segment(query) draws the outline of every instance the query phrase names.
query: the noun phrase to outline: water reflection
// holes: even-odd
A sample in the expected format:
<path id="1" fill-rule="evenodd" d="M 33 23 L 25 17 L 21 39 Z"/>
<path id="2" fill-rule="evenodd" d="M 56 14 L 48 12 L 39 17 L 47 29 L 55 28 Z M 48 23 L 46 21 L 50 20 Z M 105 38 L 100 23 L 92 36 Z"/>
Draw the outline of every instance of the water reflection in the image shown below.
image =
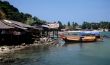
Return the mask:
<path id="1" fill-rule="evenodd" d="M 81 48 L 83 48 L 83 44 L 86 44 L 84 43 L 65 43 L 61 46 L 66 46 L 64 47 L 71 46 L 76 46 L 77 45 Z"/>

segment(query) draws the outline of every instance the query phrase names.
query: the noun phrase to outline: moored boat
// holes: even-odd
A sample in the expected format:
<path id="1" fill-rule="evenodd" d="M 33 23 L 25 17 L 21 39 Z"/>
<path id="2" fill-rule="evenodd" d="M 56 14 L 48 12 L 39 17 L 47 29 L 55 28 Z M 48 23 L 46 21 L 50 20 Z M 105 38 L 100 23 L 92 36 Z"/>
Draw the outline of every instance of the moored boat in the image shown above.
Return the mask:
<path id="1" fill-rule="evenodd" d="M 66 42 L 80 42 L 81 41 L 79 36 L 67 36 L 63 38 L 62 39 Z"/>
<path id="2" fill-rule="evenodd" d="M 80 32 L 80 35 L 76 36 L 67 36 L 61 35 L 61 38 L 66 42 L 73 42 L 71 43 L 78 42 L 95 42 L 101 40 L 102 40 L 102 39 L 99 32 L 92 32 L 94 31 L 90 32 L 91 31 L 87 32 Z"/>

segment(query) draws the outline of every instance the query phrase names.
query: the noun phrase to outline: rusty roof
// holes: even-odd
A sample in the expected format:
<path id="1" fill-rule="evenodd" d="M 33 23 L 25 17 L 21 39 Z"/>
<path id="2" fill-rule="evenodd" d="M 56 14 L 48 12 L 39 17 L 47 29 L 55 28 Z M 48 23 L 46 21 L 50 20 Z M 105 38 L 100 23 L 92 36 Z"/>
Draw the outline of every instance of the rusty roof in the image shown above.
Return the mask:
<path id="1" fill-rule="evenodd" d="M 3 20 L 0 20 L 0 29 L 11 29 L 15 27 L 9 26 L 3 23 Z"/>

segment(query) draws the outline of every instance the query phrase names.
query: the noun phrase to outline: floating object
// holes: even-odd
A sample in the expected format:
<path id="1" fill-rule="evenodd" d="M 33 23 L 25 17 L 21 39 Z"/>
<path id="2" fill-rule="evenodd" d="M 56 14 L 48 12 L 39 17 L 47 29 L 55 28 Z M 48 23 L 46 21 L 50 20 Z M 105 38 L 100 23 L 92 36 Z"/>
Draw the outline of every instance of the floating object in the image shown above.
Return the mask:
<path id="1" fill-rule="evenodd" d="M 98 32 L 90 31 L 83 31 L 85 32 L 80 32 L 80 34 L 76 36 L 67 36 L 61 35 L 61 38 L 66 42 L 74 42 L 72 43 L 77 42 L 94 42 L 102 40 L 102 37 L 101 37 L 99 32 L 97 31 Z"/>

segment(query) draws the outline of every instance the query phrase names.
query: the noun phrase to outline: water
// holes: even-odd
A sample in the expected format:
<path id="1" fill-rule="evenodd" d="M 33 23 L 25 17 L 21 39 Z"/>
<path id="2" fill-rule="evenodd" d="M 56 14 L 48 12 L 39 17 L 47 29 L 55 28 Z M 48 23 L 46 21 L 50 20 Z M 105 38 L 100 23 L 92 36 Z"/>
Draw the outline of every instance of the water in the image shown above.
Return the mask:
<path id="1" fill-rule="evenodd" d="M 110 38 L 104 38 L 103 42 L 88 43 L 84 43 L 80 44 L 82 43 L 70 44 L 64 44 L 63 41 L 60 40 L 60 44 L 55 46 L 49 47 L 45 46 L 35 47 L 31 47 L 21 51 L 18 51 L 14 53 L 8 54 L 8 56 L 16 58 L 20 58 L 15 61 L 16 62 L 10 63 L 1 63 L 0 65 L 110 65 Z M 102 34 L 110 35 L 110 33 L 106 32 L 105 32 L 103 33 Z"/>

